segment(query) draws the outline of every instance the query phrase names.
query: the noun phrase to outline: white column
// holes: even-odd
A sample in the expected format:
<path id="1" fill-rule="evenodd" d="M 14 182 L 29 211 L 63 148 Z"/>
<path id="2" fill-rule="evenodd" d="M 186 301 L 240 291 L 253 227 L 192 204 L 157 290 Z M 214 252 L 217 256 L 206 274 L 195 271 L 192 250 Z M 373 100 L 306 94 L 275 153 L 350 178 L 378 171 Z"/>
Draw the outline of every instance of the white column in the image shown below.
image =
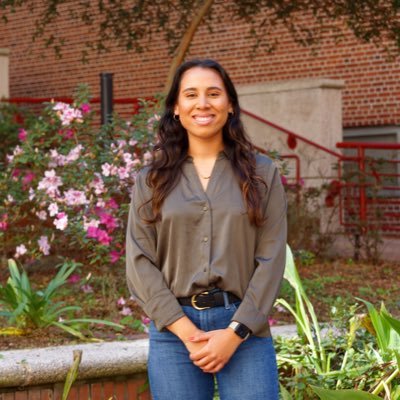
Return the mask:
<path id="1" fill-rule="evenodd" d="M 4 98 L 8 98 L 9 96 L 9 50 L 7 49 L 0 48 L 0 99 L 4 97 Z"/>
<path id="2" fill-rule="evenodd" d="M 343 81 L 322 78 L 263 83 L 252 85 L 238 86 L 239 101 L 242 108 L 336 152 L 340 152 L 336 147 L 336 143 L 342 140 L 342 90 L 345 86 Z M 337 161 L 336 157 L 330 155 L 298 140 L 297 146 L 293 151 L 287 147 L 287 135 L 244 115 L 243 119 L 247 132 L 255 144 L 266 149 L 276 150 L 282 154 L 296 154 L 300 157 L 301 165 L 301 176 L 306 179 L 306 185 L 314 186 L 319 185 L 323 182 L 337 176 L 333 166 Z"/>

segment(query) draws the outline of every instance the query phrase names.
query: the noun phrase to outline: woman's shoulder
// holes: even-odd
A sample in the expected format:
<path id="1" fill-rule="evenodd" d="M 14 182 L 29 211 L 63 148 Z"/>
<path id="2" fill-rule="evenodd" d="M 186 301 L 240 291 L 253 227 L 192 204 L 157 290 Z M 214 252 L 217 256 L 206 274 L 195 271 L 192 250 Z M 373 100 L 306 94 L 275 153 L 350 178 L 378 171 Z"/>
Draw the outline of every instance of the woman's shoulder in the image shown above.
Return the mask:
<path id="1" fill-rule="evenodd" d="M 137 173 L 135 179 L 135 185 L 138 189 L 148 191 L 150 190 L 147 183 L 147 177 L 150 170 L 150 166 L 143 166 Z"/>
<path id="2" fill-rule="evenodd" d="M 256 169 L 260 171 L 265 171 L 274 170 L 276 169 L 276 165 L 274 161 L 268 156 L 264 154 L 256 153 L 255 157 L 256 161 Z"/>

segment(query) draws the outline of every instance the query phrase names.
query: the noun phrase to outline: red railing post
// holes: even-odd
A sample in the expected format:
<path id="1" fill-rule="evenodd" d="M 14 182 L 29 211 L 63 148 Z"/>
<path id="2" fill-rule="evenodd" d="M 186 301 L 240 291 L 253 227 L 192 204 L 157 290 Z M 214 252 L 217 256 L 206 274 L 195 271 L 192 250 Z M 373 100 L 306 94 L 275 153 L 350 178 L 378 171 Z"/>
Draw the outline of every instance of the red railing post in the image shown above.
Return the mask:
<path id="1" fill-rule="evenodd" d="M 366 217 L 367 213 L 366 208 L 366 180 L 365 157 L 365 149 L 359 146 L 357 149 L 358 156 L 359 176 L 359 215 L 360 221 L 359 219 L 361 231 L 364 233 L 366 229 Z"/>

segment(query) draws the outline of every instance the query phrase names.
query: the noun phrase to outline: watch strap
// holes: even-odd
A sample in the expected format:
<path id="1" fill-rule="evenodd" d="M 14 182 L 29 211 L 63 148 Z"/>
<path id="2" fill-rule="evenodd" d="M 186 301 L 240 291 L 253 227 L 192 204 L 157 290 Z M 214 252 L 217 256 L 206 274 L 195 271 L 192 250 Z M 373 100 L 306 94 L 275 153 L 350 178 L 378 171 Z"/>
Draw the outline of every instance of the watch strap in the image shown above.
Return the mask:
<path id="1" fill-rule="evenodd" d="M 241 339 L 246 340 L 249 338 L 252 333 L 252 331 L 245 325 L 236 321 L 232 321 L 229 325 L 229 328 L 233 329 L 233 330 Z"/>

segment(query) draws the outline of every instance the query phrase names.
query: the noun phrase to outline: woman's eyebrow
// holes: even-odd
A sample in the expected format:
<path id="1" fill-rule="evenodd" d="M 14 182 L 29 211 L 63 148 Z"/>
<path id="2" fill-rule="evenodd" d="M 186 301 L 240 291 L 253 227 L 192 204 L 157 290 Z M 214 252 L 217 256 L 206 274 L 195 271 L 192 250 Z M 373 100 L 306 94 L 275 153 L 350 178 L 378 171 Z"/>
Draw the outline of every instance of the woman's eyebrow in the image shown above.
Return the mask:
<path id="1" fill-rule="evenodd" d="M 223 89 L 219 87 L 215 86 L 210 86 L 212 87 L 207 87 L 207 90 L 217 90 L 222 91 Z M 199 89 L 194 87 L 190 87 L 188 88 L 187 88 L 183 90 L 181 91 L 183 92 L 192 91 L 196 91 Z"/>

